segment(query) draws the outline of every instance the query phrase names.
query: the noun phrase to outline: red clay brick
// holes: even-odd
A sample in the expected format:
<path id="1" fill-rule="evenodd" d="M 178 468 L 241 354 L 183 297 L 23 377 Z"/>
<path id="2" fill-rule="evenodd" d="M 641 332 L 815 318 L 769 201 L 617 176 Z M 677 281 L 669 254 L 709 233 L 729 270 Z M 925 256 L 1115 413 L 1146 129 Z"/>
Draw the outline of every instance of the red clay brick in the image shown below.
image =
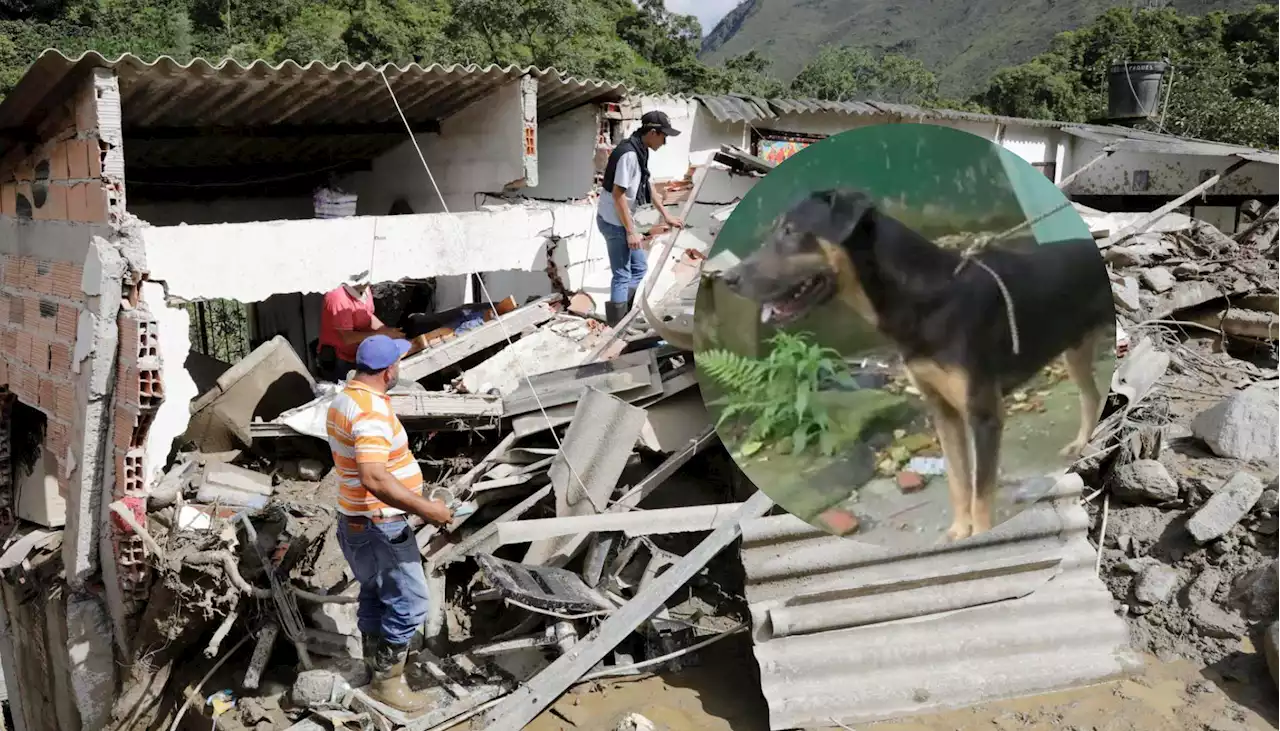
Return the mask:
<path id="1" fill-rule="evenodd" d="M 4 255 L 3 280 L 4 286 L 17 289 L 21 287 L 21 274 L 22 266 L 20 257 L 13 255 Z"/>
<path id="2" fill-rule="evenodd" d="M 52 294 L 53 289 L 52 262 L 44 260 L 32 260 L 31 264 L 33 275 L 33 289 L 40 294 Z"/>
<path id="3" fill-rule="evenodd" d="M 16 346 L 14 351 L 17 361 L 27 367 L 31 366 L 33 359 L 32 353 L 33 337 L 31 333 L 24 331 L 18 331 L 17 334 Z"/>
<path id="4" fill-rule="evenodd" d="M 55 382 L 47 377 L 39 378 L 39 390 L 38 395 L 40 408 L 51 414 L 56 413 L 56 386 Z"/>
<path id="5" fill-rule="evenodd" d="M 30 406 L 38 406 L 39 386 L 38 378 L 35 373 L 24 368 L 11 369 L 10 380 L 11 389 L 21 401 Z"/>
<path id="6" fill-rule="evenodd" d="M 0 184 L 0 214 L 11 216 L 15 215 L 16 211 L 16 196 L 17 188 L 15 183 L 11 182 Z"/>
<path id="7" fill-rule="evenodd" d="M 63 382 L 58 385 L 57 394 L 57 412 L 60 417 L 70 421 L 75 419 L 77 415 L 76 392 L 74 383 Z"/>
<path id="8" fill-rule="evenodd" d="M 85 188 L 86 204 L 86 221 L 93 223 L 106 223 L 108 219 L 108 210 L 107 195 L 100 184 L 91 183 Z"/>
<path id="9" fill-rule="evenodd" d="M 8 362 L 5 358 L 0 358 L 0 385 L 8 386 L 9 382 L 9 375 Z"/>
<path id="10" fill-rule="evenodd" d="M 62 376 L 67 375 L 70 371 L 71 359 L 72 351 L 70 346 L 62 343 L 54 342 L 49 345 L 50 358 L 49 371 L 54 374 Z"/>
<path id="11" fill-rule="evenodd" d="M 91 86 L 79 94 L 75 101 L 75 125 L 78 132 L 88 132 L 96 133 L 98 127 L 97 102 Z"/>
<path id="12" fill-rule="evenodd" d="M 50 179 L 53 181 L 64 181 L 69 177 L 68 170 L 68 149 L 67 145 L 68 141 L 55 142 L 48 151 L 48 159 L 50 167 Z"/>
<path id="13" fill-rule="evenodd" d="M 10 296 L 6 294 L 0 293 L 0 327 L 9 324 L 10 320 Z"/>
<path id="14" fill-rule="evenodd" d="M 113 425 L 113 444 L 119 455 L 117 467 L 117 477 L 122 474 L 123 467 L 122 463 L 124 451 L 129 448 L 136 417 L 132 411 L 117 405 Z"/>
<path id="15" fill-rule="evenodd" d="M 58 303 L 52 300 L 41 298 L 37 303 L 36 307 L 38 316 L 37 325 L 37 331 L 48 338 L 53 338 L 57 336 L 57 318 L 60 307 Z"/>
<path id="16" fill-rule="evenodd" d="M 0 353 L 3 353 L 8 361 L 13 362 L 20 362 L 17 350 L 17 335 L 20 330 L 12 329 L 7 329 L 0 333 Z"/>
<path id="17" fill-rule="evenodd" d="M 83 267 L 78 264 L 67 262 L 54 262 L 53 267 L 53 292 L 54 296 L 64 299 L 75 301 L 82 301 L 84 296 L 81 288 Z"/>
<path id="18" fill-rule="evenodd" d="M 90 177 L 89 168 L 90 141 L 85 139 L 73 138 L 66 141 L 66 152 L 68 164 L 68 178 L 72 180 L 84 180 Z M 96 144 L 92 146 L 96 148 Z"/>
<path id="19" fill-rule="evenodd" d="M 58 338 L 73 343 L 76 337 L 79 315 L 79 311 L 77 308 L 65 305 L 61 305 L 58 310 L 56 318 L 55 329 L 55 333 Z"/>
<path id="20" fill-rule="evenodd" d="M 100 140 L 95 136 L 84 139 L 86 146 L 86 155 L 88 166 L 88 178 L 92 180 L 100 180 L 102 176 L 102 158 L 103 152 Z"/>
<path id="21" fill-rule="evenodd" d="M 31 339 L 31 367 L 38 373 L 48 373 L 49 369 L 50 355 L 50 342 L 48 338 L 38 334 L 32 334 Z"/>
<path id="22" fill-rule="evenodd" d="M 129 408 L 133 414 L 139 407 L 139 381 L 137 367 L 126 367 L 117 380 L 117 404 Z M 131 420 L 129 427 L 133 425 Z"/>

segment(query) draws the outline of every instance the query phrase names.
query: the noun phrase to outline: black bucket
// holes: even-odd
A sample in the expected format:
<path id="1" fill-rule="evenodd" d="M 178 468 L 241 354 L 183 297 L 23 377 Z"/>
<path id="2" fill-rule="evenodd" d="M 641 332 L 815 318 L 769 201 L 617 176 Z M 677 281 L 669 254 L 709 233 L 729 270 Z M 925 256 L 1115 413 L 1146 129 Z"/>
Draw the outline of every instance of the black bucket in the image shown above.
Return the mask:
<path id="1" fill-rule="evenodd" d="M 1109 76 L 1108 117 L 1112 121 L 1145 119 L 1156 115 L 1159 108 L 1161 81 L 1169 66 L 1163 61 L 1134 61 L 1112 65 Z"/>

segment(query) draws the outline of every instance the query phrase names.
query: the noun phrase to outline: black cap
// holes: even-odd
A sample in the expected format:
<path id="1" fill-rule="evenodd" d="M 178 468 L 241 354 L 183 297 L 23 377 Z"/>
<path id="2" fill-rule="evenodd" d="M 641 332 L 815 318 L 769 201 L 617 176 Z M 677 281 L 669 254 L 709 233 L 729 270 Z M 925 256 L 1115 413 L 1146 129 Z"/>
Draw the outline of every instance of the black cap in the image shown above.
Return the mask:
<path id="1" fill-rule="evenodd" d="M 678 136 L 681 133 L 671 126 L 671 122 L 667 114 L 661 111 L 654 110 L 643 114 L 641 118 L 641 126 L 646 131 L 650 129 L 655 129 L 670 137 Z"/>

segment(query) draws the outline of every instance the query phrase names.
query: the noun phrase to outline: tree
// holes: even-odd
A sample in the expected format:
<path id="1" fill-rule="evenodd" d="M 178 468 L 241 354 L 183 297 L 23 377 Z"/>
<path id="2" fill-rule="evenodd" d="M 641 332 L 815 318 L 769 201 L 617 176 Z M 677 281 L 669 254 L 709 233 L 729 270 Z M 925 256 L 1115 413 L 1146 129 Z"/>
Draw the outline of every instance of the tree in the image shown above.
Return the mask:
<path id="1" fill-rule="evenodd" d="M 867 48 L 829 45 L 821 48 L 815 58 L 804 67 L 791 84 L 791 91 L 800 96 L 836 101 L 875 100 L 898 103 L 928 103 L 936 100 L 938 85 L 936 77 L 920 61 L 895 54 L 885 54 L 878 58 Z"/>
<path id="2" fill-rule="evenodd" d="M 1104 118 L 1107 110 L 1107 93 L 1110 68 L 1115 61 L 1168 59 L 1174 68 L 1165 77 L 1161 108 L 1155 119 L 1140 126 L 1179 135 L 1275 149 L 1277 142 L 1277 7 L 1260 5 L 1249 11 L 1229 14 L 1217 12 L 1201 17 L 1185 16 L 1170 8 L 1135 11 L 1119 8 L 1107 11 L 1089 26 L 1057 36 L 1048 51 L 1025 64 L 1000 70 L 975 100 L 1005 115 L 1078 122 Z"/>
<path id="3" fill-rule="evenodd" d="M 736 93 L 767 98 L 781 97 L 786 92 L 786 86 L 770 73 L 771 62 L 756 50 L 752 50 L 746 53 L 727 58 L 720 68 L 711 69 L 702 84 L 700 92 L 710 94 Z"/>

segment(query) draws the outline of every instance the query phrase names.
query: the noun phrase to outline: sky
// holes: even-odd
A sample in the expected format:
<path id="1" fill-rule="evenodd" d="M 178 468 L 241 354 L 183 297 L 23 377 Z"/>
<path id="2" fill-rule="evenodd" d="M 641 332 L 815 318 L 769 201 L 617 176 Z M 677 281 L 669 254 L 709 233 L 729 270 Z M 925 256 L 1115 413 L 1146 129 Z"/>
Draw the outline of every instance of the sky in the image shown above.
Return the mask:
<path id="1" fill-rule="evenodd" d="M 710 32 L 718 21 L 738 4 L 741 0 L 666 0 L 665 4 L 668 10 L 682 14 L 689 14 L 694 15 L 699 19 L 704 35 Z"/>

